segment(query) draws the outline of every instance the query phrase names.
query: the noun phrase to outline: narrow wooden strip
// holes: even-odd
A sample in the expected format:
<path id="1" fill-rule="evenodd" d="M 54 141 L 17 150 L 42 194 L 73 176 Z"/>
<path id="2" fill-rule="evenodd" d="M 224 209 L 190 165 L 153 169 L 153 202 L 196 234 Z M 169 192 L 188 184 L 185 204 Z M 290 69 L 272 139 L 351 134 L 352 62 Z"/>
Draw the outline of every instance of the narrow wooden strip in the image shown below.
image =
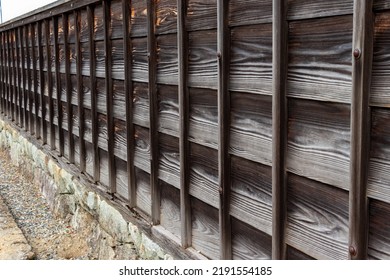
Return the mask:
<path id="1" fill-rule="evenodd" d="M 4 51 L 5 44 L 4 41 L 4 32 L 2 32 L 0 36 L 1 36 L 0 39 L 1 44 L 0 45 L 0 53 L 1 71 L 1 83 L 0 102 L 1 100 L 0 106 L 1 114 L 4 114 L 5 111 L 4 107 L 5 99 L 4 97 L 6 80 L 5 79 L 5 67 L 4 56 L 5 58 Z"/>
<path id="2" fill-rule="evenodd" d="M 87 11 L 88 22 L 89 30 L 89 47 L 90 67 L 90 79 L 91 101 L 92 127 L 92 134 L 93 156 L 93 177 L 95 182 L 100 181 L 100 163 L 98 141 L 98 124 L 97 101 L 96 78 L 96 60 L 91 58 L 96 57 L 95 49 L 94 32 L 94 6 L 88 6 Z"/>
<path id="3" fill-rule="evenodd" d="M 149 85 L 148 89 L 149 97 L 149 114 L 150 126 L 149 130 L 150 146 L 150 166 L 151 174 L 150 180 L 152 204 L 152 223 L 155 225 L 160 223 L 160 191 L 158 187 L 158 130 L 157 126 L 158 116 L 158 106 L 157 87 L 156 83 L 157 79 L 157 56 L 155 32 L 156 12 L 155 1 L 149 0 L 147 2 L 147 15 L 148 19 L 147 28 L 148 39 L 147 43 L 148 53 L 148 81 Z"/>
<path id="4" fill-rule="evenodd" d="M 124 69 L 124 73 L 125 81 L 124 79 L 125 93 L 126 115 L 126 127 L 127 135 L 126 133 L 127 141 L 127 169 L 129 204 L 132 208 L 136 206 L 136 188 L 135 179 L 134 156 L 134 136 L 133 113 L 133 88 L 131 67 L 132 65 L 132 51 L 130 36 L 130 28 L 129 23 L 131 22 L 130 5 L 129 1 L 125 0 L 122 0 L 123 22 L 123 31 Z"/>
<path id="5" fill-rule="evenodd" d="M 111 30 L 111 25 L 110 27 L 111 19 L 111 2 L 107 0 L 103 2 L 104 24 L 103 23 L 104 32 L 104 37 L 105 59 L 105 82 L 107 114 L 108 152 L 109 184 L 111 194 L 116 194 L 116 172 L 114 151 L 115 135 L 115 127 L 113 113 L 113 92 L 112 69 L 112 53 Z"/>
<path id="6" fill-rule="evenodd" d="M 59 147 L 56 149 L 59 151 L 59 155 L 62 156 L 64 155 L 64 135 L 62 125 L 63 127 L 63 118 L 62 105 L 61 96 L 62 90 L 60 72 L 60 58 L 58 40 L 59 42 L 58 17 L 53 17 L 53 23 L 54 53 L 55 75 L 56 92 L 57 96 L 56 95 L 57 101 L 57 111 L 58 129 Z"/>
<path id="7" fill-rule="evenodd" d="M 286 180 L 285 157 L 287 137 L 287 107 L 286 92 L 287 70 L 287 40 L 288 24 L 286 19 L 287 15 L 287 0 L 273 0 L 273 85 L 272 108 L 272 259 L 284 259 L 286 250 L 284 238 L 285 232 L 286 206 Z"/>
<path id="8" fill-rule="evenodd" d="M 46 54 L 46 59 L 47 73 L 46 71 L 47 79 L 48 98 L 49 108 L 49 120 L 50 140 L 50 144 L 51 150 L 55 150 L 55 136 L 54 115 L 53 93 L 53 86 L 51 64 L 51 58 L 50 37 L 50 31 L 49 20 L 45 20 L 45 32 Z"/>
<path id="9" fill-rule="evenodd" d="M 23 26 L 19 28 L 20 47 L 21 63 L 21 77 L 22 81 L 21 85 L 22 89 L 23 115 L 23 120 L 22 124 L 26 132 L 28 129 L 27 100 L 28 92 L 26 88 L 27 86 L 26 71 L 27 73 L 26 62 L 26 51 L 28 51 L 27 47 L 27 43 L 25 46 L 24 34 L 24 31 L 26 27 L 27 26 Z"/>
<path id="10" fill-rule="evenodd" d="M 7 115 L 8 119 L 12 119 L 11 99 L 12 91 L 12 84 L 11 79 L 12 81 L 11 64 L 11 58 L 10 43 L 9 32 L 11 31 L 7 31 L 6 36 L 6 44 L 7 52 L 6 54 L 8 59 L 7 68 L 7 74 L 8 78 L 7 81 L 8 85 L 7 92 Z"/>
<path id="11" fill-rule="evenodd" d="M 31 136 L 34 132 L 34 130 L 33 119 L 34 115 L 32 109 L 33 102 L 32 93 L 31 68 L 31 53 L 29 47 L 29 42 L 30 42 L 29 38 L 31 38 L 31 26 L 26 24 L 25 29 L 25 34 L 26 52 L 27 82 L 28 107 L 29 115 L 28 119 L 29 123 L 29 129 Z"/>
<path id="12" fill-rule="evenodd" d="M 22 74 L 21 66 L 20 61 L 21 63 L 20 50 L 21 46 L 20 41 L 20 36 L 19 31 L 21 30 L 17 27 L 14 31 L 15 49 L 15 53 L 16 69 L 15 68 L 17 79 L 17 85 L 16 83 L 17 91 L 16 89 L 17 101 L 15 102 L 17 109 L 17 120 L 19 127 L 23 127 L 23 113 L 22 108 L 23 104 L 22 91 L 23 90 L 21 86 L 22 80 L 21 74 Z"/>
<path id="13" fill-rule="evenodd" d="M 219 141 L 218 150 L 218 170 L 220 203 L 219 206 L 219 220 L 220 246 L 220 259 L 232 259 L 231 234 L 230 213 L 229 209 L 230 205 L 230 167 L 229 144 L 230 116 L 230 97 L 228 88 L 229 80 L 229 57 L 230 35 L 230 31 L 228 27 L 228 1 L 217 0 L 217 46 L 218 68 L 218 137 Z"/>
<path id="14" fill-rule="evenodd" d="M 33 74 L 33 78 L 32 78 L 34 85 L 32 93 L 34 97 L 33 96 L 34 102 L 34 116 L 35 132 L 35 136 L 38 140 L 41 136 L 41 126 L 40 124 L 38 114 L 39 116 L 39 103 L 40 101 L 38 97 L 38 84 L 37 79 L 38 81 L 36 63 L 37 59 L 35 51 L 36 44 L 35 39 L 36 41 L 36 27 L 34 27 L 38 24 L 32 24 L 31 27 L 32 48 L 32 54 Z"/>
<path id="15" fill-rule="evenodd" d="M 181 231 L 181 246 L 185 248 L 192 246 L 192 229 L 191 206 L 189 191 L 189 180 L 190 176 L 189 161 L 189 152 L 190 150 L 188 138 L 189 128 L 189 100 L 188 77 L 188 35 L 186 25 L 187 0 L 178 0 L 177 3 L 178 12 L 177 19 L 177 27 L 178 33 L 177 37 L 178 51 L 178 94 L 180 126 L 179 129 L 180 134 L 179 138 L 180 168 L 180 197 Z"/>
<path id="16" fill-rule="evenodd" d="M 44 145 L 45 144 L 47 143 L 47 126 L 45 118 L 46 116 L 45 94 L 44 73 L 43 69 L 44 65 L 44 57 L 42 43 L 42 22 L 39 21 L 37 24 L 38 24 L 38 51 L 39 75 L 39 79 L 40 89 L 39 93 L 38 93 L 40 97 L 41 117 L 41 127 L 42 125 L 41 137 Z"/>
<path id="17" fill-rule="evenodd" d="M 63 34 L 65 63 L 65 77 L 66 75 L 65 81 L 66 103 L 67 121 L 68 131 L 67 135 L 68 139 L 69 158 L 68 159 L 70 163 L 74 163 L 74 148 L 73 125 L 73 113 L 71 100 L 72 98 L 72 86 L 70 68 L 70 49 L 68 40 L 69 34 L 69 22 L 67 14 L 63 14 L 62 17 Z"/>
<path id="18" fill-rule="evenodd" d="M 351 124 L 351 144 L 350 167 L 349 228 L 349 255 L 350 259 L 367 259 L 368 235 L 368 210 L 367 187 L 368 168 L 370 145 L 370 117 L 369 96 L 371 84 L 371 76 L 373 53 L 373 0 L 366 1 L 356 0 L 354 4 L 353 31 L 353 51 L 352 74 Z"/>
<path id="19" fill-rule="evenodd" d="M 82 67 L 82 57 L 80 37 L 81 27 L 81 17 L 79 11 L 75 11 L 74 14 L 75 22 L 76 44 L 76 68 L 77 90 L 78 103 L 79 131 L 79 144 L 80 166 L 80 171 L 85 173 L 86 167 L 86 150 L 84 138 L 85 129 L 84 112 L 84 103 L 83 90 Z"/>
<path id="20" fill-rule="evenodd" d="M 10 56 L 12 68 L 12 79 L 11 84 L 12 84 L 11 105 L 11 120 L 17 122 L 17 89 L 17 80 L 16 61 L 15 57 L 16 55 L 15 51 L 16 53 L 15 47 L 16 49 L 15 42 L 15 31 L 11 29 L 10 34 Z"/>

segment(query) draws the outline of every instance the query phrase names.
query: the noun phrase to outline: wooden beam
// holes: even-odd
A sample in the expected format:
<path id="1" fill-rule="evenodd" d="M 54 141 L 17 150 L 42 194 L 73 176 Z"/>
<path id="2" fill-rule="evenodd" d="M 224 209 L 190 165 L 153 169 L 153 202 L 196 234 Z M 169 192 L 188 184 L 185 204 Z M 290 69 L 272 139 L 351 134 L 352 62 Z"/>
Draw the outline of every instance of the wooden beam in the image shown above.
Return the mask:
<path id="1" fill-rule="evenodd" d="M 219 215 L 220 245 L 221 250 L 220 255 L 221 259 L 232 259 L 231 235 L 230 209 L 230 166 L 229 143 L 230 119 L 230 96 L 228 87 L 229 83 L 229 60 L 230 38 L 230 31 L 228 25 L 228 9 L 229 1 L 221 0 L 217 0 L 217 30 L 218 34 L 217 43 L 218 75 L 218 125 L 219 129 L 218 134 L 219 143 L 218 150 L 218 168 L 220 203 Z"/>
<path id="2" fill-rule="evenodd" d="M 50 31 L 49 20 L 45 20 L 45 35 L 46 51 L 47 57 L 46 62 L 47 70 L 46 75 L 47 73 L 47 82 L 48 94 L 49 116 L 49 122 L 50 140 L 50 144 L 51 150 L 55 150 L 55 136 L 54 115 L 53 93 L 53 91 L 52 70 L 51 69 L 51 58 L 50 37 Z"/>
<path id="3" fill-rule="evenodd" d="M 114 151 L 115 137 L 115 132 L 113 110 L 113 92 L 112 69 L 112 53 L 111 30 L 111 16 L 110 9 L 111 3 L 109 0 L 105 0 L 103 3 L 103 11 L 104 21 L 103 25 L 104 31 L 105 58 L 105 82 L 107 113 L 107 122 L 108 144 L 109 185 L 110 189 L 109 191 L 113 194 L 117 193 L 116 192 L 116 172 Z"/>
<path id="4" fill-rule="evenodd" d="M 158 128 L 157 130 L 158 112 L 157 82 L 157 54 L 155 32 L 156 12 L 155 1 L 151 0 L 147 0 L 147 33 L 148 63 L 148 75 L 149 113 L 150 125 L 149 129 L 150 151 L 150 181 L 152 205 L 152 222 L 155 226 L 160 223 L 160 199 L 161 193 L 158 184 L 159 153 L 158 152 Z"/>
<path id="5" fill-rule="evenodd" d="M 287 11 L 287 0 L 273 0 L 273 73 L 272 118 L 272 259 L 284 259 L 286 250 L 284 240 L 286 212 L 286 180 L 285 157 L 287 142 L 287 102 L 286 98 L 287 68 L 287 48 L 288 32 Z"/>
<path id="6" fill-rule="evenodd" d="M 96 183 L 100 180 L 100 161 L 99 157 L 98 134 L 98 125 L 97 102 L 96 79 L 96 59 L 91 59 L 96 57 L 95 51 L 94 30 L 94 6 L 87 6 L 87 13 L 89 33 L 89 46 L 90 68 L 90 75 L 91 103 L 92 125 L 92 135 L 93 157 L 93 178 Z"/>
<path id="7" fill-rule="evenodd" d="M 181 238 L 181 244 L 184 249 L 192 245 L 192 228 L 191 205 L 189 191 L 189 180 L 190 176 L 189 161 L 189 152 L 190 150 L 188 138 L 189 128 L 189 100 L 188 77 L 188 34 L 186 26 L 186 22 L 187 0 L 178 0 L 177 5 L 178 9 L 177 24 L 178 36 L 177 34 L 178 54 L 178 94 L 180 126 L 179 150 L 180 156 L 180 192 Z"/>
<path id="8" fill-rule="evenodd" d="M 45 118 L 46 116 L 45 94 L 44 75 L 43 67 L 44 67 L 43 51 L 42 42 L 42 22 L 39 21 L 37 24 L 38 24 L 38 51 L 39 75 L 40 91 L 39 91 L 41 111 L 41 122 L 42 132 L 41 137 L 44 145 L 47 143 L 47 126 Z"/>
<path id="9" fill-rule="evenodd" d="M 59 151 L 59 155 L 62 156 L 64 155 L 64 135 L 62 125 L 63 120 L 62 103 L 61 99 L 62 93 L 61 81 L 60 72 L 60 63 L 59 46 L 58 39 L 59 41 L 58 26 L 58 17 L 53 17 L 53 24 L 54 52 L 55 74 L 56 91 L 57 97 L 56 95 L 57 101 L 57 115 L 58 127 L 59 147 L 56 149 Z"/>
<path id="10" fill-rule="evenodd" d="M 63 26 L 64 46 L 65 68 L 65 81 L 66 103 L 67 118 L 68 132 L 68 149 L 69 157 L 68 159 L 70 163 L 74 163 L 74 147 L 73 126 L 73 117 L 72 102 L 71 104 L 72 98 L 72 86 L 71 82 L 70 63 L 70 52 L 68 39 L 69 35 L 69 22 L 67 14 L 63 14 L 62 17 Z"/>
<path id="11" fill-rule="evenodd" d="M 80 166 L 80 171 L 85 173 L 86 169 L 86 150 L 84 138 L 85 129 L 84 112 L 84 104 L 83 89 L 82 66 L 82 56 L 80 38 L 81 26 L 80 11 L 74 11 L 75 24 L 76 42 L 76 68 L 77 90 L 78 103 L 79 133 L 79 144 Z"/>
<path id="12" fill-rule="evenodd" d="M 129 1 L 125 0 L 122 0 L 123 22 L 123 34 L 124 66 L 124 72 L 125 78 L 124 82 L 125 90 L 126 118 L 127 142 L 127 168 L 128 184 L 129 206 L 132 208 L 136 207 L 136 188 L 135 179 L 134 156 L 134 132 L 132 103 L 133 99 L 133 88 L 131 68 L 132 56 L 132 50 L 130 36 L 130 28 L 129 23 L 131 22 L 130 5 Z"/>
<path id="13" fill-rule="evenodd" d="M 369 98 L 371 82 L 371 76 L 373 53 L 373 21 L 372 0 L 354 0 L 353 33 L 352 74 L 351 124 L 351 147 L 350 164 L 349 231 L 349 255 L 350 259 L 367 259 L 368 235 L 368 212 L 367 181 L 369 157 L 370 145 L 370 115 Z"/>

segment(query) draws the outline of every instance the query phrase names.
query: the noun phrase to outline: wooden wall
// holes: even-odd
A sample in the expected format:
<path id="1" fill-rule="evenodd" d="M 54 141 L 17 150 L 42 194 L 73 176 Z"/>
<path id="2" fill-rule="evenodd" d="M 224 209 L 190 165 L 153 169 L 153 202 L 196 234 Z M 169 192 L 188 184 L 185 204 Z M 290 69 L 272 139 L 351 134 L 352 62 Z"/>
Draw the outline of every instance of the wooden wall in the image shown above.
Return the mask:
<path id="1" fill-rule="evenodd" d="M 114 198 L 145 214 L 153 225 L 161 225 L 179 240 L 178 246 L 191 247 L 211 259 L 361 259 L 390 259 L 390 62 L 390 6 L 387 1 L 239 0 L 104 0 L 87 0 L 61 3 L 0 26 L 0 107 L 3 118 L 11 120 L 76 166 L 94 182 L 101 184 Z"/>

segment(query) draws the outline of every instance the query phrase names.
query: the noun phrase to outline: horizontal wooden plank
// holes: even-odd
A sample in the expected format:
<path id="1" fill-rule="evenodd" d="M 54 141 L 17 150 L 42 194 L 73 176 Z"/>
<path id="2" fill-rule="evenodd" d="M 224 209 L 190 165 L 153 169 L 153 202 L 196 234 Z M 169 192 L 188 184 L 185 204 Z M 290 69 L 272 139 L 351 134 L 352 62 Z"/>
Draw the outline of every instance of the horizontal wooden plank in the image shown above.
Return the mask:
<path id="1" fill-rule="evenodd" d="M 385 11 L 387 12 L 377 14 L 375 17 L 374 38 L 373 54 L 372 73 L 371 84 L 370 101 L 370 105 L 375 106 L 386 107 L 390 107 L 390 94 L 389 90 L 390 84 L 390 55 L 389 51 L 390 45 L 390 11 Z"/>
<path id="2" fill-rule="evenodd" d="M 261 25 L 252 25 L 250 26 L 231 28 L 231 48 L 230 52 L 231 56 L 230 63 L 230 80 L 229 89 L 233 91 L 239 91 L 246 92 L 269 95 L 272 95 L 272 24 L 265 24 Z"/>
<path id="3" fill-rule="evenodd" d="M 123 39 L 117 39 L 111 41 L 112 65 L 111 63 L 112 78 L 115 79 L 125 80 L 124 71 L 124 64 L 125 64 L 124 60 Z"/>
<path id="4" fill-rule="evenodd" d="M 268 23 L 272 22 L 272 1 L 266 0 L 229 0 L 229 25 L 231 26 L 250 25 L 262 23 Z"/>
<path id="5" fill-rule="evenodd" d="M 147 173 L 138 168 L 135 168 L 135 174 L 136 196 L 136 202 L 137 208 L 138 208 L 144 212 L 149 215 L 151 215 L 151 196 L 150 179 L 150 175 Z"/>
<path id="6" fill-rule="evenodd" d="M 230 120 L 231 124 L 230 135 L 230 145 L 229 152 L 234 155 L 248 159 L 257 162 L 271 166 L 272 158 L 272 97 L 254 94 L 231 92 L 231 107 Z"/>
<path id="7" fill-rule="evenodd" d="M 179 139 L 159 132 L 159 148 L 158 146 L 159 154 L 159 179 L 179 189 L 180 189 L 180 169 L 179 146 Z"/>
<path id="8" fill-rule="evenodd" d="M 272 234 L 272 186 L 271 182 L 272 178 L 272 171 L 270 167 L 246 160 L 238 157 L 232 156 L 231 159 L 231 182 L 230 215 L 270 235 Z"/>
<path id="9" fill-rule="evenodd" d="M 115 157 L 116 181 L 116 188 L 117 194 L 121 196 L 120 197 L 126 201 L 128 200 L 129 194 L 127 182 L 128 182 L 127 166 L 126 161 L 123 160 L 117 157 Z"/>
<path id="10" fill-rule="evenodd" d="M 177 0 L 161 0 L 156 3 L 156 34 L 177 33 Z"/>
<path id="11" fill-rule="evenodd" d="M 287 244 L 312 257 L 319 259 L 348 259 L 348 203 L 349 199 L 346 191 L 291 174 L 288 174 L 288 180 L 286 242 Z"/>
<path id="12" fill-rule="evenodd" d="M 179 119 L 178 90 L 177 86 L 158 85 L 158 98 L 159 102 L 158 111 L 158 131 L 172 136 L 179 137 Z"/>
<path id="13" fill-rule="evenodd" d="M 101 5 L 96 5 L 94 8 L 94 39 L 98 41 L 103 41 L 104 39 L 104 23 L 103 6 Z"/>
<path id="14" fill-rule="evenodd" d="M 390 184 L 389 186 L 390 178 L 390 109 L 373 108 L 371 116 L 371 146 L 368 179 L 368 188 L 367 192 L 370 197 L 386 202 L 390 203 Z"/>
<path id="15" fill-rule="evenodd" d="M 339 15 L 353 14 L 353 0 L 338 1 L 338 0 L 321 1 L 311 0 L 298 0 L 300 1 L 292 0 L 288 0 L 288 11 L 287 16 L 288 20 L 293 20 L 313 18 L 324 17 L 333 17 Z"/>
<path id="16" fill-rule="evenodd" d="M 111 39 L 118 39 L 122 38 L 123 40 L 123 17 L 122 4 L 122 0 L 111 0 L 110 7 L 110 14 L 111 12 L 110 18 L 111 22 L 110 23 Z"/>
<path id="17" fill-rule="evenodd" d="M 288 96 L 316 100 L 346 103 L 350 103 L 351 95 L 351 74 L 352 64 L 351 60 L 352 46 L 352 16 L 340 16 L 335 17 L 292 22 L 289 26 L 289 45 L 288 88 Z"/>
<path id="18" fill-rule="evenodd" d="M 286 259 L 289 260 L 313 260 L 313 258 L 294 248 L 290 246 L 287 246 Z"/>
<path id="19" fill-rule="evenodd" d="M 149 130 L 145 128 L 143 128 L 139 126 L 134 126 L 134 139 L 135 143 L 134 144 L 135 148 L 134 155 L 134 165 L 145 172 L 150 173 L 150 149 Z"/>
<path id="20" fill-rule="evenodd" d="M 133 120 L 134 124 L 145 127 L 149 127 L 150 120 L 149 119 L 149 105 L 148 88 L 148 84 L 146 83 L 133 83 L 133 101 L 132 99 L 133 105 Z"/>
<path id="21" fill-rule="evenodd" d="M 126 122 L 123 120 L 119 120 L 121 119 L 114 118 L 114 155 L 125 162 L 127 159 L 127 139 Z"/>
<path id="22" fill-rule="evenodd" d="M 390 205 L 376 200 L 370 200 L 369 213 L 369 231 L 368 254 L 369 259 L 390 259 L 390 223 L 389 219 L 390 213 Z"/>
<path id="23" fill-rule="evenodd" d="M 232 255 L 234 260 L 263 260 L 271 259 L 271 249 L 272 243 L 271 236 L 265 234 L 254 227 L 252 227 L 239 220 L 232 218 Z"/>
<path id="24" fill-rule="evenodd" d="M 207 0 L 203 1 L 195 0 L 187 0 L 187 9 L 186 26 L 188 31 L 200 30 L 209 29 L 216 29 L 217 25 L 217 0 Z"/>
<path id="25" fill-rule="evenodd" d="M 148 83 L 148 68 L 147 45 L 147 39 L 146 37 L 142 37 L 140 38 L 136 38 L 132 39 L 131 43 L 132 49 L 132 65 L 131 63 L 132 69 L 132 80 L 136 82 L 141 82 Z"/>
<path id="26" fill-rule="evenodd" d="M 177 34 L 171 34 L 169 35 L 159 36 L 156 38 L 157 48 L 157 82 L 161 84 L 176 85 L 178 84 L 178 59 L 177 38 Z"/>
<path id="27" fill-rule="evenodd" d="M 350 106 L 342 104 L 294 99 L 290 99 L 288 109 L 289 113 L 288 142 L 286 165 L 288 170 L 293 173 L 348 190 L 349 188 L 349 163 L 350 141 Z"/>
<path id="28" fill-rule="evenodd" d="M 374 0 L 373 3 L 373 5 L 374 11 L 378 11 L 383 10 L 390 9 L 390 5 L 389 1 L 385 0 Z"/>
<path id="29" fill-rule="evenodd" d="M 161 225 L 171 233 L 175 235 L 180 240 L 181 233 L 180 220 L 180 192 L 178 189 L 171 186 L 161 181 L 159 187 L 161 190 Z"/>
<path id="30" fill-rule="evenodd" d="M 131 9 L 130 14 L 131 16 L 130 33 L 132 37 L 146 37 L 147 35 L 147 9 L 146 11 L 147 1 L 145 0 L 138 0 L 136 1 L 131 1 Z"/>

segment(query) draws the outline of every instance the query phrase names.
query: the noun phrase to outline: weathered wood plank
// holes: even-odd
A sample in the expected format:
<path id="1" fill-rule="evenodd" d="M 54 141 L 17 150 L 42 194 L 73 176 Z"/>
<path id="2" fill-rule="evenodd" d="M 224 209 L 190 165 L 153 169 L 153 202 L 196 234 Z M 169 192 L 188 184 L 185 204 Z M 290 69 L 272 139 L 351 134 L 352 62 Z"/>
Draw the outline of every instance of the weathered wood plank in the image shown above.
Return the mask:
<path id="1" fill-rule="evenodd" d="M 374 0 L 373 5 L 373 7 L 374 11 L 378 11 L 383 10 L 390 9 L 390 3 L 386 0 Z"/>
<path id="2" fill-rule="evenodd" d="M 242 221 L 269 235 L 272 233 L 272 183 L 271 185 L 272 177 L 271 168 L 254 162 L 243 159 L 239 157 L 232 156 L 231 161 L 231 198 L 230 215 Z"/>
<path id="3" fill-rule="evenodd" d="M 180 181 L 180 169 L 179 146 L 179 139 L 168 135 L 167 134 L 159 133 L 159 179 L 170 185 L 175 187 L 179 190 L 181 188 Z"/>
<path id="4" fill-rule="evenodd" d="M 178 81 L 178 59 L 177 34 L 171 34 L 169 35 L 164 35 L 156 37 L 157 51 L 157 82 L 160 84 L 177 85 Z"/>
<path id="5" fill-rule="evenodd" d="M 350 108 L 348 105 L 324 102 L 311 101 L 307 100 L 290 99 L 288 106 L 289 117 L 288 138 L 288 145 L 286 159 L 286 166 L 289 171 L 298 175 L 306 177 L 344 189 L 349 191 L 349 163 L 350 141 Z"/>
<path id="6" fill-rule="evenodd" d="M 370 147 L 370 113 L 369 101 L 371 82 L 371 77 L 373 49 L 373 21 L 372 0 L 367 1 L 355 1 L 354 6 L 353 29 L 353 54 L 354 58 L 352 64 L 352 87 L 351 110 L 351 139 L 350 162 L 350 182 L 349 205 L 349 257 L 352 259 L 367 259 L 368 221 L 368 208 L 367 187 L 368 167 Z"/>
<path id="7" fill-rule="evenodd" d="M 134 82 L 139 82 L 148 83 L 148 68 L 147 45 L 147 38 L 142 37 L 140 38 L 135 38 L 131 40 L 132 44 L 132 54 L 133 58 L 132 65 L 132 78 Z"/>
<path id="8" fill-rule="evenodd" d="M 116 39 L 111 41 L 112 46 L 111 53 L 112 51 L 111 57 L 112 55 L 112 62 L 111 66 L 112 76 L 113 79 L 118 79 L 123 80 L 125 79 L 124 70 L 124 64 L 125 66 L 124 58 L 123 39 Z"/>
<path id="9" fill-rule="evenodd" d="M 289 260 L 312 260 L 315 259 L 311 257 L 294 248 L 290 246 L 287 246 L 286 259 Z"/>
<path id="10" fill-rule="evenodd" d="M 26 25 L 24 29 L 25 29 L 25 33 L 26 53 L 26 65 L 27 69 L 26 73 L 27 77 L 27 87 L 28 93 L 27 91 L 28 99 L 28 104 L 29 118 L 28 116 L 29 124 L 29 130 L 31 135 L 32 135 L 35 129 L 34 130 L 33 109 L 33 102 L 32 91 L 31 70 L 31 60 L 32 62 L 31 55 L 31 47 L 30 49 L 31 39 L 30 26 Z"/>
<path id="11" fill-rule="evenodd" d="M 272 1 L 266 0 L 229 0 L 229 26 L 252 25 L 262 23 L 268 23 L 272 22 Z"/>
<path id="12" fill-rule="evenodd" d="M 292 22 L 289 25 L 289 46 L 288 91 L 288 96 L 307 99 L 346 103 L 350 103 L 351 97 L 351 57 L 352 47 L 351 43 L 352 39 L 352 16 L 343 16 Z"/>
<path id="13" fill-rule="evenodd" d="M 161 225 L 180 239 L 181 234 L 181 230 L 180 203 L 180 193 L 178 189 L 171 186 L 165 183 L 160 181 L 161 195 Z"/>
<path id="14" fill-rule="evenodd" d="M 116 175 L 117 191 L 117 195 L 118 195 L 126 201 L 128 201 L 129 197 L 129 196 L 128 183 L 127 185 L 128 179 L 127 166 L 126 161 L 123 160 L 117 157 L 115 157 Z"/>
<path id="15" fill-rule="evenodd" d="M 111 39 L 123 39 L 123 12 L 122 8 L 123 8 L 122 4 L 122 0 L 111 0 L 110 9 L 110 25 Z"/>
<path id="16" fill-rule="evenodd" d="M 146 0 L 137 0 L 135 1 L 131 1 L 131 29 L 130 31 L 131 37 L 146 37 L 147 35 L 147 29 L 145 28 L 147 25 L 147 12 L 145 8 L 146 8 L 147 2 Z"/>
<path id="17" fill-rule="evenodd" d="M 289 174 L 288 178 L 287 211 L 286 243 L 308 255 L 318 259 L 348 259 L 348 193 L 341 189 L 326 185 L 304 178 L 295 175 Z"/>
<path id="18" fill-rule="evenodd" d="M 232 256 L 234 260 L 254 260 L 271 259 L 272 252 L 271 251 L 272 243 L 271 236 L 268 235 L 260 231 L 256 228 L 248 225 L 241 221 L 236 219 L 232 219 Z"/>
<path id="19" fill-rule="evenodd" d="M 37 64 L 36 62 L 37 60 L 37 54 L 35 50 L 36 40 L 36 24 L 32 24 L 31 27 L 31 35 L 32 41 L 31 43 L 33 47 L 32 50 L 32 66 L 33 73 L 32 77 L 33 83 L 33 90 L 32 92 L 34 104 L 34 119 L 35 133 L 35 137 L 39 140 L 40 136 L 41 125 L 38 119 L 39 107 L 39 103 L 40 101 L 37 94 L 38 90 Z"/>
<path id="20" fill-rule="evenodd" d="M 180 8 L 177 0 L 161 0 L 156 3 L 156 34 L 177 33 L 178 28 L 177 27 L 177 21 L 178 15 Z M 185 12 L 185 10 L 182 11 Z"/>
<path id="21" fill-rule="evenodd" d="M 152 206 L 151 197 L 150 176 L 149 174 L 138 168 L 135 168 L 136 189 L 136 193 L 137 197 L 136 196 L 137 208 L 138 208 L 150 216 L 151 214 L 151 204 Z"/>
<path id="22" fill-rule="evenodd" d="M 230 75 L 230 80 L 229 89 L 233 91 L 240 91 L 268 95 L 272 95 L 272 24 L 263 24 L 261 25 L 254 25 L 232 28 L 231 33 L 231 52 Z"/>
<path id="23" fill-rule="evenodd" d="M 207 0 L 203 1 L 195 0 L 187 0 L 187 12 L 186 25 L 189 31 L 201 30 L 210 29 L 217 29 L 217 20 L 216 22 L 217 14 L 217 0 Z"/>
<path id="24" fill-rule="evenodd" d="M 134 83 L 133 86 L 133 107 L 132 105 L 133 111 L 133 120 L 134 124 L 148 128 L 149 126 L 150 121 L 148 115 L 149 117 L 149 104 L 148 89 L 148 85 L 145 83 Z"/>
<path id="25" fill-rule="evenodd" d="M 135 147 L 134 156 L 134 165 L 145 172 L 150 173 L 150 147 L 149 134 L 149 130 L 139 126 L 135 125 L 134 128 L 134 138 L 135 144 L 134 142 Z"/>
<path id="26" fill-rule="evenodd" d="M 127 135 L 126 127 L 126 123 L 125 121 L 114 118 L 114 155 L 120 159 L 124 161 L 126 161 L 127 155 L 126 151 L 127 143 L 126 138 L 127 140 L 126 133 Z"/>
<path id="27" fill-rule="evenodd" d="M 158 85 L 158 90 L 157 88 L 158 94 L 159 106 L 158 113 L 159 111 L 158 118 L 158 131 L 172 136 L 179 137 L 180 130 L 179 126 L 180 126 L 179 110 L 178 97 L 178 87 L 174 86 Z"/>
<path id="28" fill-rule="evenodd" d="M 326 17 L 333 17 L 339 15 L 348 15 L 353 13 L 353 0 L 338 1 L 336 0 L 323 1 L 309 0 L 288 0 L 288 11 L 287 15 L 289 20 L 293 20 L 313 18 Z"/>
<path id="29" fill-rule="evenodd" d="M 17 84 L 18 91 L 17 89 L 18 101 L 17 107 L 18 109 L 18 117 L 17 124 L 21 127 L 23 127 L 24 120 L 23 115 L 23 94 L 22 90 L 23 90 L 22 85 L 22 81 L 21 60 L 21 56 L 20 52 L 21 48 L 20 39 L 20 28 L 16 28 L 14 32 L 15 36 L 15 41 L 16 61 L 17 82 L 16 86 Z"/>
<path id="30" fill-rule="evenodd" d="M 267 96 L 254 94 L 235 92 L 231 92 L 231 106 L 230 119 L 231 123 L 230 134 L 230 153 L 233 155 L 271 166 L 272 158 L 272 100 L 271 96 Z"/>
<path id="31" fill-rule="evenodd" d="M 390 259 L 390 224 L 389 220 L 390 210 L 390 205 L 376 200 L 370 200 L 369 215 L 369 228 L 368 251 L 368 258 L 373 259 Z"/>

